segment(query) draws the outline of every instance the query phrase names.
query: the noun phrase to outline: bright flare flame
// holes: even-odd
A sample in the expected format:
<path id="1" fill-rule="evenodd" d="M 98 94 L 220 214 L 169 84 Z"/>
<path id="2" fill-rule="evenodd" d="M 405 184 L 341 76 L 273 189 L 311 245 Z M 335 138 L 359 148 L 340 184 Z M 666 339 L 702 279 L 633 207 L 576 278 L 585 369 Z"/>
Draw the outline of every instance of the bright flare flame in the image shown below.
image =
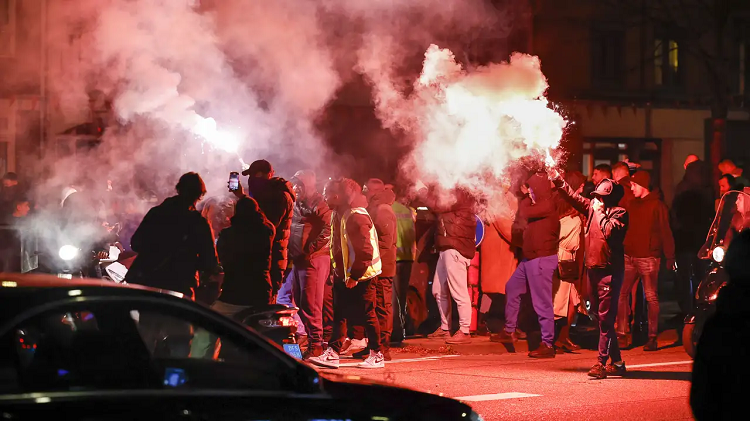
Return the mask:
<path id="1" fill-rule="evenodd" d="M 70 245 L 65 245 L 60 248 L 59 252 L 59 256 L 62 260 L 67 261 L 73 260 L 78 254 L 79 251 L 77 247 Z"/>
<path id="2" fill-rule="evenodd" d="M 507 179 L 507 168 L 520 158 L 539 155 L 550 168 L 557 165 L 552 155 L 562 139 L 567 122 L 549 103 L 544 95 L 548 86 L 537 57 L 515 53 L 508 62 L 481 67 L 469 73 L 456 62 L 452 51 L 432 45 L 426 52 L 423 71 L 415 86 L 415 93 L 410 104 L 409 121 L 401 124 L 416 132 L 419 139 L 409 164 L 419 177 L 447 189 L 459 186 L 476 193 L 492 195 L 492 190 L 498 187 L 497 181 Z"/>
<path id="3" fill-rule="evenodd" d="M 197 136 L 201 137 L 215 148 L 231 153 L 238 153 L 238 150 L 240 143 L 239 139 L 231 134 L 217 129 L 217 122 L 211 117 L 200 119 L 193 129 L 193 133 Z"/>

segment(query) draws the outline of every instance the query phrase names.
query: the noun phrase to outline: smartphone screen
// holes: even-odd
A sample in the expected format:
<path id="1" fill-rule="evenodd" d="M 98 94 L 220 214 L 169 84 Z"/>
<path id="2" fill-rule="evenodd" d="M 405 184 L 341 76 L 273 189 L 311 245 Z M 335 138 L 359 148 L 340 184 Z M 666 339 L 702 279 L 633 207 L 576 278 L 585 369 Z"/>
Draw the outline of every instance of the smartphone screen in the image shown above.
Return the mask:
<path id="1" fill-rule="evenodd" d="M 229 184 L 229 189 L 233 191 L 238 190 L 239 186 L 239 173 L 237 172 L 232 172 L 230 173 Z"/>

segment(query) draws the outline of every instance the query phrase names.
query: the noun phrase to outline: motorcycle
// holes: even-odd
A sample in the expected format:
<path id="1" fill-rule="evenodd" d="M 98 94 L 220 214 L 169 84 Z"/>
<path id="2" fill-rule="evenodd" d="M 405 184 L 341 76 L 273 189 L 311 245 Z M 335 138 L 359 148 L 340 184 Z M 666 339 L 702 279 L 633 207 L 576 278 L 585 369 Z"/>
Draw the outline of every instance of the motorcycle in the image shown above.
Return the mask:
<path id="1" fill-rule="evenodd" d="M 725 286 L 729 279 L 723 266 L 725 253 L 734 236 L 743 230 L 750 227 L 750 188 L 743 191 L 729 191 L 722 197 L 714 220 L 708 233 L 706 241 L 698 253 L 698 257 L 709 262 L 709 266 L 697 289 L 693 311 L 686 316 L 682 336 L 683 347 L 689 356 L 695 357 L 696 348 L 706 321 L 715 313 L 715 303 L 721 289 Z"/>

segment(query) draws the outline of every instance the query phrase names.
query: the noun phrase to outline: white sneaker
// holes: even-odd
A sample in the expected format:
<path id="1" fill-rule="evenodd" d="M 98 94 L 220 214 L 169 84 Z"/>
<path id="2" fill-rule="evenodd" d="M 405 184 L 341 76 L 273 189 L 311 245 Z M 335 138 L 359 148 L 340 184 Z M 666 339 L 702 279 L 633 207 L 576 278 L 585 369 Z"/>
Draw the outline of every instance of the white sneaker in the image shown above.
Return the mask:
<path id="1" fill-rule="evenodd" d="M 367 338 L 366 338 L 358 340 L 358 339 L 351 340 L 351 345 L 348 350 L 348 353 L 353 354 L 358 352 L 367 348 L 368 343 Z"/>
<path id="2" fill-rule="evenodd" d="M 352 345 L 352 341 L 350 338 L 346 338 L 343 343 L 340 350 L 340 355 L 346 355 L 348 354 L 350 350 Z"/>
<path id="3" fill-rule="evenodd" d="M 384 368 L 385 364 L 384 359 L 382 352 L 374 352 L 372 349 L 368 358 L 363 362 L 358 365 L 359 368 L 372 369 Z"/>
<path id="4" fill-rule="evenodd" d="M 339 368 L 339 356 L 333 349 L 329 347 L 320 356 L 316 357 L 311 357 L 307 361 L 315 365 L 327 368 Z"/>

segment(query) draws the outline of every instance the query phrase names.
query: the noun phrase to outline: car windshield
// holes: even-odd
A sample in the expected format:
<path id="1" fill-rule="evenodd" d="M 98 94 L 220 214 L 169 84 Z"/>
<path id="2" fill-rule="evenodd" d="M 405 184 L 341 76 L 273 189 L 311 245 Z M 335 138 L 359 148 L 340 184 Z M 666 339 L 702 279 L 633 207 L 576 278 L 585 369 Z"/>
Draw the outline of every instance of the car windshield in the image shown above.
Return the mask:
<path id="1" fill-rule="evenodd" d="M 168 306 L 100 305 L 84 304 L 50 311 L 24 320 L 9 331 L 2 333 L 2 346 L 5 356 L 0 364 L 0 393 L 23 393 L 52 391 L 180 388 L 197 389 L 287 390 L 291 388 L 288 362 L 280 359 L 261 342 L 248 340 L 216 325 L 209 320 L 205 323 L 185 309 L 172 310 Z"/>
<path id="2" fill-rule="evenodd" d="M 738 191 L 730 191 L 725 194 L 721 200 L 713 223 L 709 231 L 706 241 L 699 253 L 700 259 L 710 259 L 712 251 L 717 247 L 721 246 L 726 247 L 730 244 L 735 235 L 744 229 L 750 228 L 750 194 Z"/>

